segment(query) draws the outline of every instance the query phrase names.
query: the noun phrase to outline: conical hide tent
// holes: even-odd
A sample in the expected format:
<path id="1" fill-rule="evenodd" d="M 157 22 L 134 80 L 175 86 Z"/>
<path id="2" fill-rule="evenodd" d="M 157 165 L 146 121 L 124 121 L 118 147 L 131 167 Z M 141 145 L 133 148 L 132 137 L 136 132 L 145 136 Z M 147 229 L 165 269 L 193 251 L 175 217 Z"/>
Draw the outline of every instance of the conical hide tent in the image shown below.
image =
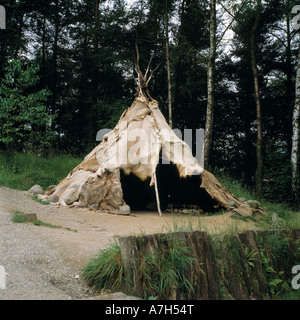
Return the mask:
<path id="1" fill-rule="evenodd" d="M 236 212 L 243 215 L 249 216 L 253 213 L 250 208 L 241 206 L 241 202 L 230 192 L 220 184 L 213 174 L 203 169 L 194 157 L 188 145 L 175 134 L 166 121 L 155 100 L 148 98 L 142 91 L 136 98 L 130 108 L 125 111 L 114 129 L 104 136 L 103 141 L 88 154 L 83 161 L 68 174 L 51 192 L 58 196 L 61 205 L 71 205 L 75 202 L 80 202 L 82 206 L 96 209 L 103 212 L 118 213 L 126 204 L 120 175 L 133 175 L 141 181 L 146 181 L 150 187 L 155 191 L 158 210 L 160 211 L 159 202 L 159 195 L 160 191 L 157 187 L 157 170 L 161 156 L 162 158 L 177 168 L 179 179 L 185 179 L 192 176 L 200 177 L 199 184 L 193 188 L 205 190 L 214 203 L 214 207 L 232 209 L 232 203 L 234 202 Z"/>

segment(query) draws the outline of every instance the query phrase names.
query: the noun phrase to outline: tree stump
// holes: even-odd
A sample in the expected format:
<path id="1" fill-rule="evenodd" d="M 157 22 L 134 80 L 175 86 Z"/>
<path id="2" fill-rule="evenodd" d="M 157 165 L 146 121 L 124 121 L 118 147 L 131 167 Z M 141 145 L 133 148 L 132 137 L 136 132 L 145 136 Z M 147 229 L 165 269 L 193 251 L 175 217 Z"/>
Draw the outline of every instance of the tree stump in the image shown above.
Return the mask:
<path id="1" fill-rule="evenodd" d="M 35 213 L 25 213 L 24 216 L 27 222 L 33 222 L 38 219 L 37 218 L 37 217 Z"/>
<path id="2" fill-rule="evenodd" d="M 270 294 L 268 286 L 264 275 L 264 271 L 261 260 L 255 237 L 255 232 L 252 230 L 237 234 L 237 237 L 240 241 L 243 249 L 241 252 L 241 257 L 244 259 L 245 269 L 247 276 L 248 287 L 253 292 L 248 292 L 254 297 L 260 299 L 264 298 Z"/>
<path id="3" fill-rule="evenodd" d="M 122 260 L 124 265 L 126 277 L 131 281 L 132 285 L 132 290 L 133 294 L 139 297 L 142 297 L 142 288 L 141 284 L 139 280 L 138 272 L 140 265 L 140 260 L 137 241 L 137 238 L 133 236 L 123 237 L 119 238 L 119 243 L 121 252 Z"/>
<path id="4" fill-rule="evenodd" d="M 183 299 L 191 299 L 206 300 L 211 299 L 213 300 L 220 299 L 220 288 L 218 274 L 215 260 L 209 235 L 205 232 L 199 231 L 194 231 L 190 232 L 176 232 L 168 234 L 169 242 L 177 238 L 190 252 L 187 254 L 192 258 L 192 262 L 190 263 L 189 270 L 185 276 L 187 277 L 193 288 L 187 293 L 182 293 L 179 289 L 174 287 L 174 292 L 170 298 L 178 300 Z M 158 241 L 157 237 L 166 236 L 158 234 L 159 235 L 148 235 L 143 237 L 141 250 L 147 250 L 153 253 L 160 249 L 158 245 Z"/>

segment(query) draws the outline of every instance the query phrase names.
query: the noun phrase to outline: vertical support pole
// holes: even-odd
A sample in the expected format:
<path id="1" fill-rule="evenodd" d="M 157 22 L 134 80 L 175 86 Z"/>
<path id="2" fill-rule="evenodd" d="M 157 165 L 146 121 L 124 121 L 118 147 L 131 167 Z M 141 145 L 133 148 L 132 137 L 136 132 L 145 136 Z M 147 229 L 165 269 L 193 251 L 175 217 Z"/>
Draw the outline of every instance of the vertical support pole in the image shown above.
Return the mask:
<path id="1" fill-rule="evenodd" d="M 154 182 L 155 190 L 156 195 L 157 207 L 159 214 L 160 217 L 162 217 L 162 215 L 160 207 L 160 203 L 158 190 L 157 183 L 156 174 L 156 170 L 153 174 L 153 178 Z"/>

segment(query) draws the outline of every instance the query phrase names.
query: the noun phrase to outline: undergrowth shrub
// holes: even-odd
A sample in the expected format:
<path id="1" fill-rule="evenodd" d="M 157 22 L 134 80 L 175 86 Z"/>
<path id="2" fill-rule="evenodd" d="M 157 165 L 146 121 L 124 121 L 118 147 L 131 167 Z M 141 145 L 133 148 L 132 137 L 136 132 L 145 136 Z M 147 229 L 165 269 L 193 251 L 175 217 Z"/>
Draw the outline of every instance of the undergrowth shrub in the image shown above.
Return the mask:
<path id="1" fill-rule="evenodd" d="M 73 157 L 68 155 L 62 155 L 51 158 L 45 158 L 32 153 L 28 154 L 22 153 L 18 153 L 9 156 L 4 153 L 0 153 L 0 184 L 1 184 L 7 187 L 19 190 L 27 190 L 36 184 L 40 184 L 44 189 L 51 185 L 55 185 L 67 175 L 73 168 L 79 164 L 82 159 Z"/>
<path id="2" fill-rule="evenodd" d="M 139 247 L 140 265 L 138 272 L 139 278 L 142 279 L 142 298 L 147 299 L 153 297 L 161 299 L 168 298 L 178 291 L 187 296 L 191 295 L 193 291 L 192 285 L 187 278 L 187 274 L 191 263 L 193 259 L 189 254 L 189 249 L 178 239 L 171 238 L 167 235 L 160 235 L 158 243 L 158 250 L 154 252 L 143 250 L 142 237 L 138 238 Z M 84 268 L 81 276 L 88 285 L 99 291 L 116 291 L 121 290 L 129 294 L 133 294 L 130 281 L 127 277 L 124 265 L 122 261 L 120 248 L 117 242 L 115 242 L 107 248 L 99 252 Z"/>
<path id="3" fill-rule="evenodd" d="M 122 260 L 120 249 L 119 245 L 115 242 L 113 242 L 107 248 L 102 250 L 93 258 L 90 261 L 84 268 L 80 276 L 86 281 L 86 283 L 90 286 L 98 290 L 107 290 L 118 291 L 124 288 L 128 287 L 126 281 L 124 267 Z"/>
<path id="4" fill-rule="evenodd" d="M 145 251 L 141 250 L 144 246 L 140 244 L 140 251 L 141 262 L 139 271 L 139 275 L 142 280 L 142 283 L 144 298 L 149 298 L 150 296 L 168 299 L 178 291 L 182 294 L 187 297 L 191 296 L 193 289 L 192 285 L 188 279 L 187 276 L 188 271 L 193 259 L 190 255 L 190 251 L 188 247 L 183 244 L 182 240 L 171 236 L 171 234 L 167 234 L 158 236 L 158 250 L 153 252 Z"/>

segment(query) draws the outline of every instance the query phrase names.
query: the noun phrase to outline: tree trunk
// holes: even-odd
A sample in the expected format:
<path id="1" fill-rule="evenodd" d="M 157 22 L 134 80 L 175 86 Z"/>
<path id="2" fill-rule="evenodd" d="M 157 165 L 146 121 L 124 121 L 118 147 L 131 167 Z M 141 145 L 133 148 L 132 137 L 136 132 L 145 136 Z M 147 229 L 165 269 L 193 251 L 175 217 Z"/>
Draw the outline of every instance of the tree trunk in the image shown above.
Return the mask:
<path id="1" fill-rule="evenodd" d="M 300 190 L 299 183 L 300 185 L 299 176 L 299 132 L 300 134 L 299 126 L 300 104 L 300 48 L 299 53 L 298 60 L 296 78 L 295 103 L 294 107 L 292 123 L 293 130 L 292 139 L 292 150 L 291 154 L 292 174 L 292 187 L 293 207 L 298 210 L 300 206 Z"/>
<path id="2" fill-rule="evenodd" d="M 257 141 L 256 150 L 257 164 L 255 177 L 256 189 L 256 193 L 258 198 L 262 198 L 263 194 L 262 175 L 263 166 L 262 151 L 262 134 L 261 111 L 261 104 L 259 88 L 258 75 L 258 71 L 256 59 L 256 55 L 255 51 L 256 45 L 255 35 L 260 21 L 261 11 L 261 0 L 257 0 L 256 16 L 254 25 L 251 32 L 250 46 L 251 56 L 251 65 L 253 74 L 255 97 L 256 107 L 257 129 Z"/>
<path id="3" fill-rule="evenodd" d="M 213 121 L 214 109 L 215 98 L 214 73 L 215 64 L 216 48 L 216 0 L 210 0 L 210 19 L 209 23 L 210 27 L 210 47 L 208 63 L 207 70 L 207 105 L 206 120 L 204 142 L 204 167 L 207 169 L 210 163 L 210 154 L 212 142 Z"/>
<path id="4" fill-rule="evenodd" d="M 88 124 L 88 143 L 89 149 L 93 148 L 94 146 L 95 139 L 94 134 L 94 115 L 93 111 L 94 109 L 93 107 L 97 105 L 98 101 L 98 86 L 99 82 L 98 65 L 94 63 L 92 73 L 92 78 L 93 98 L 92 96 L 93 105 L 90 106 L 90 110 L 87 112 Z M 99 28 L 99 12 L 100 0 L 95 0 L 94 23 L 93 46 L 94 48 L 93 53 L 95 57 L 94 61 L 97 61 L 98 50 L 99 40 L 98 34 Z"/>
<path id="5" fill-rule="evenodd" d="M 50 103 L 50 110 L 49 110 L 51 115 L 55 115 L 56 111 L 56 106 L 58 94 L 57 90 L 58 86 L 57 84 L 58 82 L 58 75 L 57 71 L 58 59 L 58 41 L 60 28 L 59 7 L 59 1 L 57 0 L 55 2 L 55 22 L 54 20 L 55 25 L 54 34 L 54 38 L 52 60 L 52 76 L 50 88 L 52 93 Z M 52 159 L 54 152 L 53 147 L 53 143 L 50 139 L 50 145 L 48 151 L 48 157 Z M 45 55 L 45 47 L 44 39 L 45 35 L 45 31 L 43 28 L 43 59 L 45 58 L 44 53 Z M 52 132 L 54 129 L 54 123 L 55 122 L 51 121 Z M 45 15 L 44 17 L 44 23 L 45 25 Z M 45 69 L 44 68 L 43 73 L 44 73 Z M 42 67 L 45 68 L 45 65 Z M 43 62 L 44 64 L 44 59 Z M 43 26 L 44 29 L 44 25 Z"/>
<path id="6" fill-rule="evenodd" d="M 23 38 L 23 34 L 24 20 L 24 16 L 25 14 L 21 7 L 18 15 L 17 20 L 19 24 L 17 28 L 18 28 L 18 34 L 20 41 L 19 40 L 15 48 L 14 57 L 18 57 L 18 55 L 22 47 L 21 39 Z"/>
<path id="7" fill-rule="evenodd" d="M 168 108 L 169 120 L 169 124 L 171 128 L 173 127 L 172 110 L 172 101 L 171 82 L 171 76 L 170 65 L 169 46 L 169 21 L 167 7 L 167 3 L 166 3 L 165 22 L 165 26 L 166 46 L 166 65 L 167 69 L 168 89 Z"/>
<path id="8" fill-rule="evenodd" d="M 291 53 L 291 37 L 290 18 L 288 13 L 286 16 L 287 41 L 286 48 L 286 78 L 287 76 L 286 85 L 286 99 L 287 105 L 286 103 L 287 111 L 287 119 L 291 119 L 292 118 L 293 102 L 293 91 L 292 93 L 293 87 L 292 82 L 293 74 L 293 67 Z M 292 125 L 290 124 L 287 129 L 288 135 L 288 151 L 290 154 L 292 147 L 292 142 L 290 138 L 289 138 L 292 134 Z"/>
<path id="9" fill-rule="evenodd" d="M 53 45 L 52 66 L 52 73 L 53 71 L 52 85 L 51 92 L 52 90 L 51 109 L 51 114 L 54 115 L 56 110 L 57 89 L 57 68 L 58 48 L 59 27 L 59 5 L 58 0 L 56 0 L 55 3 L 55 22 L 54 41 Z"/>
<path id="10" fill-rule="evenodd" d="M 44 13 L 43 17 L 42 28 L 42 58 L 41 75 L 41 79 L 42 85 L 44 88 L 46 81 L 45 83 L 46 79 L 45 61 L 46 59 L 46 44 L 45 46 L 46 40 L 46 17 Z"/>
<path id="11" fill-rule="evenodd" d="M 94 20 L 95 24 L 94 39 L 94 51 L 97 55 L 98 49 L 98 35 L 99 19 L 99 10 L 100 0 L 96 0 L 95 5 L 95 9 Z"/>

